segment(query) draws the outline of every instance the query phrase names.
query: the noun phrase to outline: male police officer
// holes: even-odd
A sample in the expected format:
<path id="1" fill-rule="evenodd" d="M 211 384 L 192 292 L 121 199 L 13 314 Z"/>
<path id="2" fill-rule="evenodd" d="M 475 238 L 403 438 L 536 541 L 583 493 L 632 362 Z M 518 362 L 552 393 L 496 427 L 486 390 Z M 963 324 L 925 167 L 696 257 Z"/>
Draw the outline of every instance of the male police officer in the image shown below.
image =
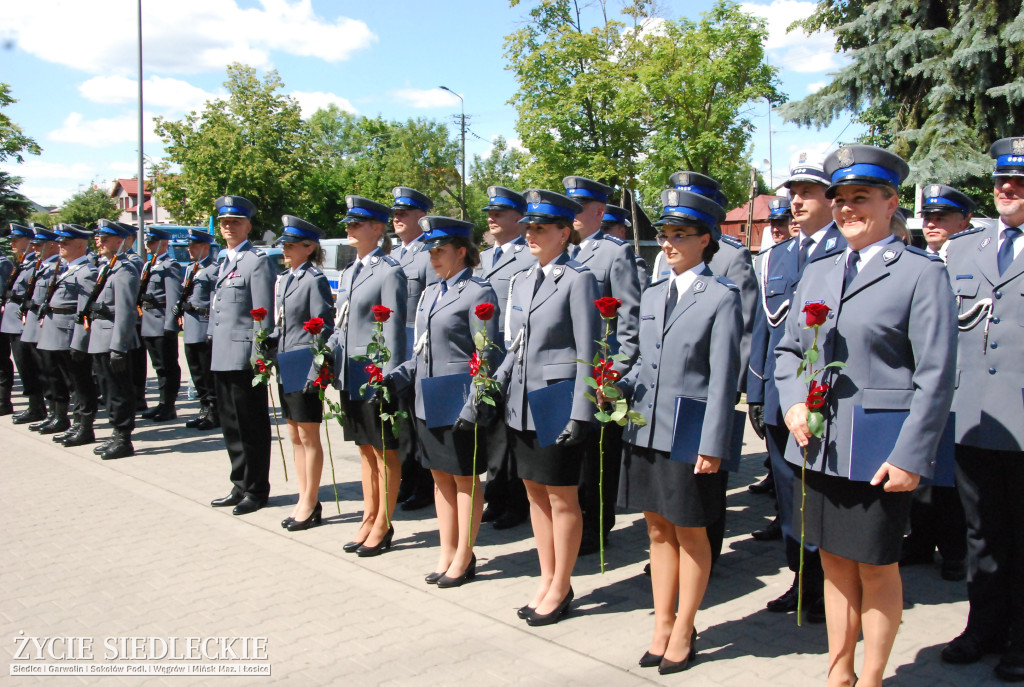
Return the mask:
<path id="1" fill-rule="evenodd" d="M 139 298 L 142 315 L 141 336 L 158 381 L 159 401 L 157 406 L 142 413 L 142 417 L 158 423 L 176 418 L 175 405 L 180 388 L 181 376 L 178 349 L 178 336 L 179 326 L 173 310 L 182 290 L 182 269 L 166 251 L 172 234 L 156 227 L 148 227 L 146 237 L 146 248 L 152 257 L 141 277 L 143 291 Z"/>
<path id="2" fill-rule="evenodd" d="M 213 507 L 234 506 L 233 513 L 239 515 L 255 512 L 266 505 L 270 490 L 269 477 L 271 438 L 267 389 L 265 384 L 253 385 L 254 373 L 250 362 L 254 352 L 265 356 L 268 351 L 256 351 L 255 328 L 272 328 L 275 274 L 270 259 L 248 241 L 256 208 L 250 200 L 237 196 L 222 196 L 215 201 L 220 230 L 226 242 L 226 256 L 219 266 L 209 321 L 209 332 L 212 339 L 211 367 L 214 374 L 218 411 L 225 443 L 231 462 L 232 491 L 227 496 L 210 502 Z M 255 322 L 250 312 L 263 308 L 269 316 L 263 321 Z"/>
<path id="3" fill-rule="evenodd" d="M 922 225 L 924 237 L 927 244 L 926 251 L 945 261 L 949 238 L 971 227 L 971 219 L 977 204 L 957 189 L 943 184 L 929 184 L 924 187 L 924 196 L 922 202 Z"/>
<path id="4" fill-rule="evenodd" d="M 607 235 L 612 236 L 628 243 L 630 240 L 628 234 L 632 226 L 631 213 L 624 208 L 616 205 L 606 204 L 605 213 L 602 219 L 601 230 Z M 638 254 L 634 256 L 641 293 L 649 283 L 650 278 L 648 265 L 645 259 Z"/>
<path id="5" fill-rule="evenodd" d="M 970 610 L 965 631 L 942 650 L 942 660 L 952 663 L 974 663 L 987 653 L 1004 651 L 995 672 L 1003 680 L 1024 681 L 1024 504 L 1019 491 L 1024 479 L 1024 407 L 1022 403 L 1024 338 L 1020 337 L 1020 294 L 1024 286 L 1024 228 L 1024 137 L 998 139 L 989 152 L 996 161 L 993 177 L 995 206 L 1000 218 L 997 228 L 974 228 L 951 238 L 948 249 L 947 270 L 959 305 L 958 380 L 952 410 L 955 414 L 957 481 L 967 520 Z"/>
<path id="6" fill-rule="evenodd" d="M 211 369 L 211 345 L 207 337 L 212 291 L 217 278 L 217 265 L 211 253 L 211 245 L 214 241 L 213 234 L 190 227 L 188 251 L 193 261 L 186 270 L 180 294 L 172 312 L 183 328 L 185 355 L 201 408 L 198 416 L 185 422 L 185 427 L 206 430 L 220 426 L 216 405 L 215 386 Z"/>
<path id="7" fill-rule="evenodd" d="M 21 344 L 20 335 L 23 327 L 20 316 L 20 309 L 35 262 L 35 253 L 30 250 L 33 232 L 30 228 L 19 224 L 11 223 L 8 237 L 15 259 L 12 272 L 6 275 L 2 285 L 3 291 L 0 297 L 0 355 L 7 350 L 13 358 L 21 380 L 23 394 L 29 398 L 30 407 L 35 403 L 37 413 L 42 410 L 42 398 L 34 359 L 27 355 Z M 0 415 L 12 415 L 11 394 L 13 383 L 13 368 L 5 370 L 4 386 L 0 388 Z"/>
<path id="8" fill-rule="evenodd" d="M 41 225 L 35 225 L 35 238 L 40 244 L 39 252 L 41 259 L 30 281 L 26 300 L 22 305 L 21 311 L 24 324 L 21 339 L 31 352 L 35 359 L 42 384 L 42 391 L 47 407 L 47 416 L 38 422 L 29 426 L 30 431 L 38 431 L 54 423 L 64 425 L 57 431 L 63 431 L 68 428 L 66 415 L 62 418 L 58 415 L 57 396 L 60 396 L 60 387 L 62 383 L 56 368 L 47 363 L 38 347 L 40 333 L 39 320 L 39 311 L 45 299 L 48 287 L 55 277 L 59 264 L 57 236 L 52 230 Z M 21 419 L 16 415 L 14 422 L 19 424 Z"/>

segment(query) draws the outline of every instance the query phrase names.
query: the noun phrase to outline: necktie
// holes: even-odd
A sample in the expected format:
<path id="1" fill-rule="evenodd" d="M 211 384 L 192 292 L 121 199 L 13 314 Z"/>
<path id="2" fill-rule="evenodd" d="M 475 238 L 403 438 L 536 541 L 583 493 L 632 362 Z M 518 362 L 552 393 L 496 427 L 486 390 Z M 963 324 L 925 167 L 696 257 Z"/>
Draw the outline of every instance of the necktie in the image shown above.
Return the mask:
<path id="1" fill-rule="evenodd" d="M 350 293 L 354 285 L 356 280 L 362 268 L 363 264 L 361 260 L 358 260 L 354 263 L 351 274 L 351 278 L 349 282 L 349 289 Z"/>
<path id="2" fill-rule="evenodd" d="M 678 301 L 678 291 L 676 279 L 673 276 L 667 298 L 665 313 L 665 321 L 667 322 L 671 315 Z"/>
<path id="3" fill-rule="evenodd" d="M 440 289 L 439 293 L 431 307 L 431 312 L 441 302 L 448 290 L 448 285 L 446 280 L 440 282 Z"/>
<path id="4" fill-rule="evenodd" d="M 844 284 L 843 289 L 844 293 L 847 291 L 850 285 L 857 275 L 859 270 L 858 266 L 859 262 L 859 251 L 852 251 L 848 258 L 844 278 Z"/>
<path id="5" fill-rule="evenodd" d="M 1014 248 L 1013 243 L 1015 238 L 1021 234 L 1021 229 L 1018 227 L 1008 227 L 1003 232 L 1003 240 L 997 252 L 997 263 L 1000 276 L 1009 268 L 1014 259 Z"/>
<path id="6" fill-rule="evenodd" d="M 503 250 L 500 246 L 495 248 L 493 256 L 492 267 L 497 265 L 503 253 Z"/>
<path id="7" fill-rule="evenodd" d="M 407 251 L 406 247 L 403 245 L 400 251 L 400 259 L 404 259 L 406 255 Z"/>
<path id="8" fill-rule="evenodd" d="M 811 237 L 805 237 L 801 243 L 801 246 L 798 255 L 798 272 L 802 272 L 803 266 L 806 264 L 810 248 L 815 244 Z"/>
<path id="9" fill-rule="evenodd" d="M 545 277 L 544 270 L 539 267 L 538 266 L 535 279 L 534 296 L 540 289 Z"/>

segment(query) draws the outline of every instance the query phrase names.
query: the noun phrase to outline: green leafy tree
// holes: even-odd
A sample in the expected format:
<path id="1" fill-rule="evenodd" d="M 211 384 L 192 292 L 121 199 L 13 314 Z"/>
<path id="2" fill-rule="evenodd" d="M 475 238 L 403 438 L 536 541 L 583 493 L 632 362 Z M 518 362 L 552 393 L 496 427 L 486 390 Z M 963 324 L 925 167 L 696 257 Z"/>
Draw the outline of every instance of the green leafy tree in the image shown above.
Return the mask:
<path id="1" fill-rule="evenodd" d="M 523 175 L 530 158 L 527 153 L 510 145 L 503 136 L 497 136 L 487 157 L 474 156 L 468 175 L 471 180 L 466 189 L 468 210 L 467 220 L 476 223 L 478 233 L 482 234 L 486 226 L 486 214 L 482 209 L 488 202 L 487 188 L 492 185 L 499 185 L 519 191 L 525 190 L 523 183 Z"/>
<path id="2" fill-rule="evenodd" d="M 31 222 L 41 224 L 47 227 L 52 227 L 57 221 L 54 215 L 52 215 L 48 212 L 44 211 L 32 212 L 28 219 Z"/>
<path id="3" fill-rule="evenodd" d="M 117 220 L 121 214 L 116 202 L 107 192 L 94 185 L 73 195 L 57 213 L 58 222 L 79 224 L 85 228 L 93 224 L 99 219 Z"/>
<path id="4" fill-rule="evenodd" d="M 34 139 L 24 134 L 20 126 L 15 123 L 1 110 L 18 101 L 11 96 L 9 84 L 0 82 L 0 162 L 13 160 L 19 164 L 23 163 L 25 154 L 40 155 L 41 149 Z M 20 177 L 4 172 L 0 172 L 0 222 L 25 221 L 31 212 L 31 203 L 17 191 L 22 181 Z"/>

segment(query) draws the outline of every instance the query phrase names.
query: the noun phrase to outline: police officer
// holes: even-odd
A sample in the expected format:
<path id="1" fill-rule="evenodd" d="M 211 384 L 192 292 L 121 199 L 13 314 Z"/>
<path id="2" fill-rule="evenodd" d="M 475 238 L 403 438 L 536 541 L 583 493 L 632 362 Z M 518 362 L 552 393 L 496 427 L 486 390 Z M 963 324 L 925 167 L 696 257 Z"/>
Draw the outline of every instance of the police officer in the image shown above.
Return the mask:
<path id="1" fill-rule="evenodd" d="M 147 350 L 143 344 L 131 352 L 131 373 L 135 391 L 136 403 L 135 408 L 137 413 L 142 413 L 148 411 L 148 405 L 146 397 L 147 373 Z M 117 223 L 127 234 L 120 252 L 121 260 L 132 265 L 140 278 L 146 275 L 146 264 L 154 262 L 157 256 L 150 254 L 145 261 L 134 249 L 139 228 L 127 223 L 119 222 Z M 142 316 L 137 319 L 138 337 L 142 341 Z"/>
<path id="2" fill-rule="evenodd" d="M 901 158 L 881 148 L 857 145 L 841 148 L 827 157 L 823 166 L 832 183 L 825 196 L 833 200 L 833 215 L 849 246 L 844 252 L 811 262 L 802 273 L 776 354 L 775 378 L 786 423 L 795 439 L 787 444 L 785 459 L 797 468 L 806 463 L 806 540 L 819 548 L 824 573 L 829 645 L 829 683 L 850 684 L 859 679 L 863 684 L 880 685 L 904 610 L 898 561 L 913 491 L 921 478 L 933 475 L 938 444 L 948 417 L 956 374 L 955 307 L 943 265 L 917 248 L 906 246 L 891 234 L 891 218 L 899 206 L 895 190 L 910 169 Z M 816 339 L 819 355 L 813 369 L 841 360 L 846 367 L 825 369 L 818 381 L 829 386 L 822 393 L 823 437 L 813 436 L 809 428 L 808 387 L 801 364 Z M 867 414 L 863 410 L 906 411 L 891 446 L 881 442 L 868 422 L 885 423 L 893 414 Z M 823 305 L 830 309 L 814 328 L 807 326 L 804 304 Z M 860 671 L 854 671 L 855 648 L 861 631 L 864 635 L 864 662 Z M 861 472 L 871 475 L 868 481 L 859 481 Z"/>
<path id="3" fill-rule="evenodd" d="M 1024 409 L 1021 402 L 1024 374 L 1020 364 L 1024 342 L 1020 335 L 1021 311 L 1018 303 L 1024 282 L 1024 236 L 1024 136 L 997 140 L 989 150 L 996 163 L 993 178 L 995 208 L 999 215 L 998 227 L 970 229 L 951 238 L 947 255 L 948 272 L 959 306 L 958 383 L 953 405 L 956 427 L 957 482 L 967 519 L 968 543 L 968 596 L 970 604 L 966 630 L 942 650 L 942 660 L 951 663 L 974 663 L 985 654 L 1004 651 L 995 672 L 1003 680 L 1024 681 L 1024 526 L 1024 505 L 1019 488 L 1024 478 Z"/>
<path id="4" fill-rule="evenodd" d="M 797 235 L 776 244 L 766 253 L 758 309 L 755 317 L 747 380 L 747 397 L 751 424 L 757 433 L 765 438 L 774 481 L 782 535 L 785 543 L 787 563 L 794 574 L 793 584 L 785 593 L 767 604 L 769 612 L 785 613 L 796 612 L 798 605 L 798 574 L 800 563 L 800 538 L 795 516 L 799 511 L 794 506 L 794 471 L 785 460 L 785 449 L 789 439 L 775 378 L 776 348 L 785 331 L 785 321 L 791 310 L 799 310 L 803 307 L 794 305 L 794 294 L 807 265 L 817 260 L 836 256 L 846 249 L 847 242 L 832 219 L 832 206 L 826 195 L 831 180 L 825 172 L 822 159 L 809 153 L 801 153 L 784 184 L 791 194 L 788 205 L 793 217 L 791 224 L 800 230 Z M 809 546 L 804 553 L 804 587 L 808 622 L 825 622 L 823 575 L 817 550 Z M 763 530 L 754 533 L 755 538 L 765 539 Z"/>
<path id="5" fill-rule="evenodd" d="M 250 201 L 241 196 L 223 196 L 214 201 L 221 234 L 226 241 L 225 258 L 219 265 L 209 320 L 209 332 L 212 339 L 211 367 L 216 387 L 216 401 L 226 448 L 230 458 L 232 489 L 228 495 L 210 502 L 213 507 L 233 507 L 233 514 L 240 515 L 256 512 L 267 504 L 270 489 L 269 478 L 271 435 L 267 386 L 262 384 L 253 385 L 254 373 L 250 360 L 254 354 L 267 355 L 270 351 L 257 351 L 254 331 L 270 327 L 274 304 L 274 272 L 271 260 L 248 241 L 257 207 Z M 263 308 L 269 314 L 266 320 L 255 322 L 250 312 Z"/>
<path id="6" fill-rule="evenodd" d="M 935 254 L 945 262 L 949 237 L 971 228 L 971 219 L 977 204 L 961 191 L 943 184 L 929 184 L 924 187 L 921 212 L 923 234 L 927 245 L 925 249 L 931 254 Z"/>
<path id="7" fill-rule="evenodd" d="M 157 227 L 148 227 L 146 235 L 146 248 L 151 257 L 140 279 L 144 289 L 139 298 L 142 313 L 141 336 L 157 379 L 159 396 L 158 405 L 142 413 L 142 417 L 158 423 L 177 418 L 175 405 L 180 388 L 181 370 L 179 363 L 178 338 L 179 324 L 172 310 L 180 297 L 183 276 L 181 267 L 167 252 L 171 234 Z"/>
<path id="8" fill-rule="evenodd" d="M 36 239 L 40 242 L 39 255 L 40 260 L 29 283 L 28 297 L 21 309 L 24 325 L 21 338 L 33 355 L 42 384 L 42 390 L 47 408 L 47 416 L 35 424 L 29 425 L 29 429 L 37 432 L 52 424 L 63 425 L 56 431 L 65 431 L 69 426 L 66 414 L 66 402 L 63 406 L 64 416 L 58 415 L 57 397 L 67 393 L 57 369 L 46 361 L 38 348 L 40 332 L 39 321 L 39 312 L 46 298 L 48 288 L 56 277 L 60 259 L 56 233 L 41 225 L 34 225 Z M 19 423 L 19 418 L 15 418 L 15 423 Z"/>
<path id="9" fill-rule="evenodd" d="M 390 256 L 398 260 L 407 280 L 407 306 L 406 311 L 407 345 L 412 345 L 416 309 L 426 284 L 434 279 L 428 252 L 424 250 L 423 235 L 419 222 L 433 207 L 433 201 L 426 195 L 409 187 L 399 186 L 393 188 L 392 222 L 396 235 L 401 243 L 392 249 Z M 429 471 L 422 467 L 418 448 L 410 433 L 403 433 L 400 439 L 399 453 L 402 461 L 402 485 L 397 496 L 404 510 L 415 510 L 426 506 L 433 502 L 433 482 Z M 401 401 L 400 407 L 412 417 L 413 401 L 407 397 Z"/>
<path id="10" fill-rule="evenodd" d="M 637 334 L 640 291 L 634 251 L 624 240 L 605 234 L 601 229 L 606 205 L 612 190 L 610 186 L 579 176 L 568 176 L 563 179 L 563 185 L 569 198 L 580 204 L 581 209 L 572 223 L 582 242 L 570 254 L 575 261 L 587 266 L 597 280 L 600 297 L 610 296 L 621 300 L 614 328 L 613 353 L 624 355 L 625 361 L 616 364 L 617 369 L 624 370 L 630 366 L 637 355 Z M 599 547 L 600 502 L 604 500 L 604 527 L 606 536 L 614 525 L 614 505 L 618 489 L 619 460 L 604 460 L 604 493 L 598 487 L 601 479 L 599 433 L 592 433 L 586 437 L 580 485 L 580 502 L 584 519 L 580 555 L 595 553 Z M 610 422 L 604 432 L 604 456 L 617 456 L 621 454 L 622 427 Z"/>
<path id="11" fill-rule="evenodd" d="M 104 390 L 109 421 L 113 429 L 112 437 L 92 451 L 104 460 L 121 458 L 135 455 L 131 437 L 135 424 L 135 388 L 130 374 L 133 351 L 139 350 L 137 299 L 139 290 L 139 274 L 128 260 L 121 257 L 122 246 L 130 231 L 117 223 L 100 220 L 96 236 L 97 249 L 101 259 L 101 265 L 89 303 L 80 312 L 79 318 L 89 331 L 88 353 L 94 356 Z"/>
<path id="12" fill-rule="evenodd" d="M 616 205 L 606 204 L 605 213 L 602 219 L 601 230 L 607 235 L 615 237 L 627 243 L 630 241 L 629 234 L 632 227 L 631 213 L 624 208 Z M 649 282 L 650 277 L 648 264 L 640 254 L 636 253 L 634 257 L 636 265 L 638 280 L 640 284 L 641 292 L 645 289 Z"/>
<path id="13" fill-rule="evenodd" d="M 14 367 L 11 357 L 10 340 L 0 335 L 0 415 L 9 415 L 13 413 L 13 407 L 11 403 L 11 395 L 13 387 Z M 12 277 L 15 267 L 14 263 L 5 255 L 0 255 L 0 303 L 5 303 L 7 291 L 13 283 Z M 13 224 L 6 227 L 0 227 L 0 236 L 7 238 L 11 235 Z"/>
<path id="14" fill-rule="evenodd" d="M 52 440 L 65 445 L 72 438 L 71 447 L 94 442 L 93 424 L 97 408 L 96 390 L 91 368 L 88 364 L 88 332 L 75 318 L 94 287 L 97 271 L 88 258 L 87 251 L 91 233 L 76 224 L 58 224 L 55 230 L 60 248 L 61 264 L 57 278 L 47 292 L 47 297 L 40 311 L 40 338 L 37 346 L 48 365 L 56 368 L 54 391 L 58 404 L 58 413 L 66 417 L 68 400 L 74 398 L 74 423 L 63 431 L 59 429 L 62 423 L 52 425 L 41 432 L 55 435 Z"/>
<path id="15" fill-rule="evenodd" d="M 185 356 L 200 405 L 200 414 L 184 423 L 186 427 L 205 431 L 221 426 L 217 410 L 215 386 L 211 366 L 211 346 L 208 336 L 211 296 L 217 277 L 218 266 L 213 257 L 211 249 L 214 239 L 212 234 L 197 228 L 190 228 L 188 250 L 192 262 L 185 271 L 180 293 L 172 314 L 177 317 L 183 330 Z"/>
<path id="16" fill-rule="evenodd" d="M 23 394 L 29 398 L 30 410 L 35 398 L 36 414 L 42 410 L 42 397 L 39 390 L 38 375 L 32 358 L 26 354 L 20 340 L 23 325 L 20 318 L 20 306 L 24 300 L 26 288 L 35 264 L 35 253 L 29 249 L 34 235 L 31 228 L 11 222 L 8 237 L 15 259 L 12 270 L 2 282 L 3 293 L 0 297 L 0 363 L 12 356 L 21 380 Z M 0 415 L 12 415 L 11 395 L 13 384 L 13 367 L 8 375 L 0 381 Z M 4 351 L 9 352 L 9 356 L 3 356 Z M 8 371 L 5 362 L 4 375 Z"/>
<path id="17" fill-rule="evenodd" d="M 791 237 L 790 224 L 792 217 L 790 206 L 790 200 L 786 198 L 773 198 L 769 203 L 769 231 L 773 244 L 777 244 Z M 763 269 L 767 254 L 771 247 L 769 247 L 759 253 L 754 259 L 754 269 L 760 285 L 763 290 Z"/>
<path id="18" fill-rule="evenodd" d="M 499 328 L 496 343 L 504 349 L 504 317 L 511 278 L 516 274 L 530 268 L 536 262 L 523 237 L 523 226 L 519 222 L 526 210 L 526 203 L 521 194 L 501 186 L 489 186 L 488 191 L 488 204 L 483 209 L 487 214 L 489 235 L 494 239 L 494 245 L 480 253 L 480 263 L 474 271 L 474 275 L 489 281 L 498 298 L 498 312 L 495 317 Z M 528 517 L 529 506 L 524 486 L 516 474 L 514 464 L 508 451 L 508 444 L 504 426 L 490 428 L 487 445 L 488 476 L 484 490 L 487 506 L 482 515 L 482 522 L 494 522 L 494 529 L 506 529 L 518 525 Z"/>

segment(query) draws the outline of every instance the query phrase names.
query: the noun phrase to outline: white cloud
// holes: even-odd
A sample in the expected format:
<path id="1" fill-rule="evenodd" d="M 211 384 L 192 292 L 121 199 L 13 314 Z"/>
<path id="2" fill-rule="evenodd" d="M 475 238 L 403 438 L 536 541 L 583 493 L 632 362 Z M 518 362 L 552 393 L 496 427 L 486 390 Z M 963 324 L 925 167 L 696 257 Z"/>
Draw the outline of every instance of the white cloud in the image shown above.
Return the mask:
<path id="1" fill-rule="evenodd" d="M 211 93 L 180 79 L 152 76 L 143 80 L 143 94 L 144 102 L 147 107 L 162 108 L 172 112 L 185 112 L 202 109 L 206 102 L 227 96 L 226 92 Z M 79 85 L 79 93 L 86 99 L 96 103 L 111 104 L 135 103 L 137 99 L 138 79 L 117 75 L 93 77 Z"/>
<path id="2" fill-rule="evenodd" d="M 45 161 L 33 157 L 28 159 L 22 164 L 8 164 L 0 165 L 0 169 L 16 176 L 38 180 L 44 179 L 49 180 L 57 179 L 62 180 L 77 180 L 89 177 L 95 170 L 93 166 L 83 163 L 73 163 L 69 164 Z"/>
<path id="3" fill-rule="evenodd" d="M 806 89 L 808 93 L 815 93 L 826 85 L 827 85 L 828 81 L 815 81 L 807 85 Z"/>
<path id="4" fill-rule="evenodd" d="M 260 6 L 242 10 L 236 0 L 177 0 L 173 2 L 145 3 L 142 14 L 144 70 L 166 73 L 190 73 L 220 71 L 230 62 L 236 61 L 262 68 L 270 66 L 272 52 L 311 57 L 334 63 L 341 62 L 374 43 L 378 39 L 364 22 L 339 16 L 332 19 L 316 16 L 310 0 L 260 0 Z M 94 74 L 130 75 L 136 71 L 137 31 L 136 0 L 105 0 L 100 10 L 95 3 L 60 0 L 37 0 L 33 2 L 5 3 L 0 39 L 9 40 L 38 58 Z"/>
<path id="5" fill-rule="evenodd" d="M 136 142 L 138 137 L 138 124 L 137 115 L 127 114 L 115 117 L 86 120 L 81 113 L 72 112 L 65 118 L 62 127 L 47 134 L 50 140 L 67 143 L 75 143 L 95 147 L 101 147 L 121 143 Z M 154 133 L 152 117 L 146 114 L 144 125 L 144 142 L 160 142 L 159 137 Z"/>
<path id="6" fill-rule="evenodd" d="M 774 0 L 769 4 L 743 3 L 740 8 L 745 12 L 762 17 L 767 21 L 768 34 L 764 46 L 769 52 L 769 62 L 784 69 L 801 73 L 814 73 L 834 70 L 841 66 L 841 58 L 835 51 L 835 38 L 831 32 L 817 32 L 808 36 L 800 29 L 787 33 L 787 28 L 794 22 L 810 16 L 816 7 L 816 3 L 804 0 Z"/>
<path id="7" fill-rule="evenodd" d="M 301 108 L 303 118 L 308 118 L 318 110 L 323 109 L 332 104 L 337 106 L 341 110 L 354 114 L 358 114 L 356 109 L 349 100 L 331 93 L 319 91 L 313 92 L 294 91 L 289 95 L 298 102 Z"/>
<path id="8" fill-rule="evenodd" d="M 48 185 L 24 184 L 19 187 L 18 192 L 33 201 L 45 206 L 60 206 L 73 195 L 81 190 L 85 190 L 86 185 L 52 186 Z"/>
<path id="9" fill-rule="evenodd" d="M 391 91 L 391 96 L 401 103 L 413 108 L 424 109 L 459 106 L 460 102 L 459 98 L 450 92 L 439 89 L 421 89 L 405 88 Z"/>

